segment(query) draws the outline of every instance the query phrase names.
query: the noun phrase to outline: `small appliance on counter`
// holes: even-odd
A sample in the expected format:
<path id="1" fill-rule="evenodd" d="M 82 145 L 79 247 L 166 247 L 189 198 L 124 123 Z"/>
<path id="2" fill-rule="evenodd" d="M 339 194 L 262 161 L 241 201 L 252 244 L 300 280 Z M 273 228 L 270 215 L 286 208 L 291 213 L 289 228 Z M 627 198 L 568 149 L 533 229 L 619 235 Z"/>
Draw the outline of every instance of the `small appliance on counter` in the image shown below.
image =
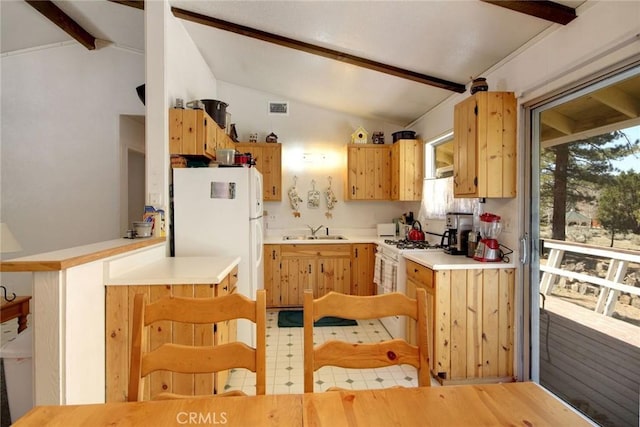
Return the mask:
<path id="1" fill-rule="evenodd" d="M 446 214 L 446 230 L 444 234 L 442 243 L 445 253 L 453 255 L 466 255 L 468 242 L 469 231 L 473 229 L 473 214 L 471 213 L 450 212 Z"/>
<path id="2" fill-rule="evenodd" d="M 499 242 L 497 240 L 502 228 L 500 216 L 489 213 L 483 213 L 480 217 L 480 228 L 481 240 L 478 242 L 474 256 L 474 259 L 483 262 L 495 262 L 502 261 L 503 257 Z"/>
<path id="3" fill-rule="evenodd" d="M 378 237 L 395 237 L 396 235 L 396 224 L 392 223 L 385 223 L 381 224 L 377 224 L 377 233 Z"/>

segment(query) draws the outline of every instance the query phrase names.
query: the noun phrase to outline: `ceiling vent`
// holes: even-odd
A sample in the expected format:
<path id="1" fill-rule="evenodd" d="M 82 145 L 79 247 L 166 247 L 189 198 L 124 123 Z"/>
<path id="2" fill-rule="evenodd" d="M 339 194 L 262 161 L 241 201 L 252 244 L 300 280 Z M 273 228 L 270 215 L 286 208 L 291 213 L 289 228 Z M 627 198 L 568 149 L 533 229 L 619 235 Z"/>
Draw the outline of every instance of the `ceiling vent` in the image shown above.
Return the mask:
<path id="1" fill-rule="evenodd" d="M 288 115 L 289 113 L 289 103 L 287 102 L 269 102 L 269 114 L 272 115 Z"/>

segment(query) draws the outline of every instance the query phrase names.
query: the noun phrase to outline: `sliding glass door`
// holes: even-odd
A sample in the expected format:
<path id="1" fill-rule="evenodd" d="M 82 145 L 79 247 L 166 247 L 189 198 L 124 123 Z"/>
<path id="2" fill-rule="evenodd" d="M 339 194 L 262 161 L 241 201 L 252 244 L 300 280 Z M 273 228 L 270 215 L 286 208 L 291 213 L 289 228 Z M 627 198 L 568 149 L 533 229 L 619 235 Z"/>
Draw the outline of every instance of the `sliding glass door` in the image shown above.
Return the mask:
<path id="1" fill-rule="evenodd" d="M 531 134 L 530 165 L 530 204 L 528 208 L 530 245 L 529 283 L 531 307 L 531 377 L 599 424 L 607 426 L 639 425 L 640 379 L 640 140 L 640 67 L 629 68 L 570 91 L 528 109 Z"/>

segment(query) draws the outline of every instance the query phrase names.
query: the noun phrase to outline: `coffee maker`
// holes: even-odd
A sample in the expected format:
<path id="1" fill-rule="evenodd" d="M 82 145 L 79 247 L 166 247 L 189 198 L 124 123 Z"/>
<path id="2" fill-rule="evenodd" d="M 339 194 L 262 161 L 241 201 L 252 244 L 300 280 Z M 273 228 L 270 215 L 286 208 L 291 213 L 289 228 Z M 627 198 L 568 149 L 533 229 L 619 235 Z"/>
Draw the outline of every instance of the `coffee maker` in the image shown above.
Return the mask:
<path id="1" fill-rule="evenodd" d="M 450 212 L 446 214 L 446 230 L 444 235 L 449 239 L 443 243 L 445 253 L 455 255 L 467 255 L 467 241 L 469 232 L 473 227 L 473 214 L 471 213 Z"/>

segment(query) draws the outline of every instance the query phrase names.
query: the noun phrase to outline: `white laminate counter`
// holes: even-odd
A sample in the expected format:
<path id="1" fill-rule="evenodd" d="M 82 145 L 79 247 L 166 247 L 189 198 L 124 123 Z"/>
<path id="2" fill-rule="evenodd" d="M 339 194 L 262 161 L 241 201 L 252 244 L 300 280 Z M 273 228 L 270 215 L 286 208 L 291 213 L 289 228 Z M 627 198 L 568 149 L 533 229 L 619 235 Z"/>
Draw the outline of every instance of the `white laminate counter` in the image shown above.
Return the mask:
<path id="1" fill-rule="evenodd" d="M 451 270 L 474 269 L 496 269 L 515 268 L 516 264 L 512 261 L 508 262 L 480 262 L 462 255 L 450 255 L 443 252 L 435 251 L 427 252 L 406 252 L 402 254 L 406 259 L 410 260 L 434 270 Z"/>
<path id="2" fill-rule="evenodd" d="M 240 262 L 240 257 L 167 257 L 111 277 L 110 277 L 106 285 L 166 285 L 189 284 L 219 284 Z"/>
<path id="3" fill-rule="evenodd" d="M 281 236 L 269 236 L 265 237 L 264 242 L 266 244 L 337 244 L 371 243 L 378 243 L 381 239 L 376 236 L 361 236 L 357 235 L 339 234 L 345 238 L 343 239 L 296 239 L 286 240 Z"/>

